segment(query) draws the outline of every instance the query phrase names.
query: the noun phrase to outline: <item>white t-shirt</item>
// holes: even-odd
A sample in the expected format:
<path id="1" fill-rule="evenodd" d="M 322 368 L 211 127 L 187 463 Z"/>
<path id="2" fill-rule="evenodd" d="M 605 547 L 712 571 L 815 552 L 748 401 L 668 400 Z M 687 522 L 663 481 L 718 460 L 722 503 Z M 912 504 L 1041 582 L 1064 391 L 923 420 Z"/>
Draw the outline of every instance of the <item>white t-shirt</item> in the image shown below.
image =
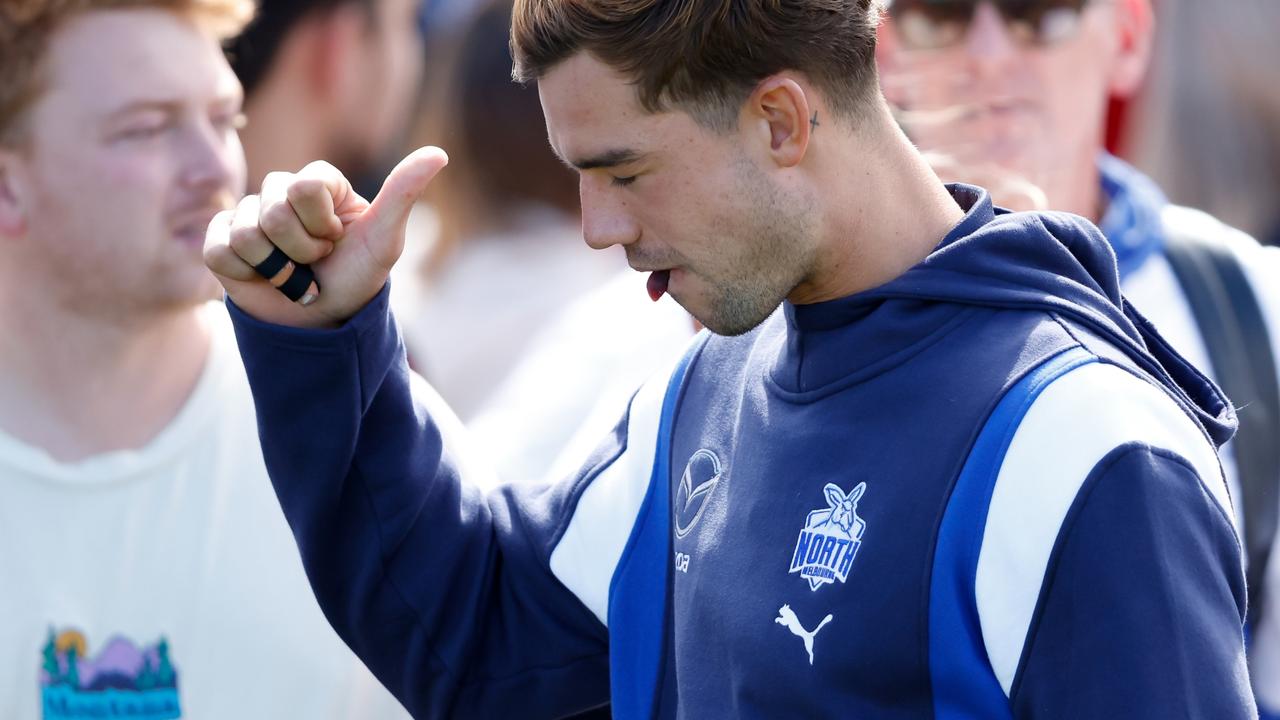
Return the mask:
<path id="1" fill-rule="evenodd" d="M 644 381 L 684 350 L 695 333 L 692 317 L 667 294 L 655 304 L 646 293 L 647 274 L 625 270 L 609 282 L 566 307 L 530 345 L 526 353 L 474 419 L 468 423 L 469 436 L 477 448 L 482 448 L 503 482 L 562 478 L 575 471 L 623 416 L 630 398 Z"/>
<path id="2" fill-rule="evenodd" d="M 144 449 L 109 453 L 71 464 L 55 461 L 42 451 L 0 433 L 0 619 L 0 717 L 10 720 L 76 718 L 148 720 L 161 718 L 238 719 L 408 718 L 407 714 L 328 626 L 311 592 L 297 550 L 266 473 L 259 446 L 253 404 L 225 309 L 215 302 L 205 309 L 213 331 L 212 352 L 195 390 L 174 421 Z"/>

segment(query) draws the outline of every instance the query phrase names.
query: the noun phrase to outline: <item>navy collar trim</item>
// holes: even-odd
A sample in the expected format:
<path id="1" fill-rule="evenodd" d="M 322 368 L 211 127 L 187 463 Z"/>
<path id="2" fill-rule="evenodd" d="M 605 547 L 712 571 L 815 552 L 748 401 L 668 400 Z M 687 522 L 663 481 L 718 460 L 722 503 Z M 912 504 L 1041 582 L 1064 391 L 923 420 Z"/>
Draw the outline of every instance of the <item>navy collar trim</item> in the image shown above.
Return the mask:
<path id="1" fill-rule="evenodd" d="M 866 297 L 866 293 L 858 293 L 853 295 L 818 303 L 797 306 L 789 302 L 784 302 L 784 312 L 789 325 L 793 328 L 804 331 L 825 330 L 843 326 L 860 318 L 882 299 Z M 994 219 L 997 213 L 1004 214 L 1006 210 L 994 208 L 989 193 L 980 187 L 962 184 L 949 184 L 947 188 L 957 203 L 966 213 L 963 219 L 951 229 L 935 248 L 935 252 L 976 232 Z"/>

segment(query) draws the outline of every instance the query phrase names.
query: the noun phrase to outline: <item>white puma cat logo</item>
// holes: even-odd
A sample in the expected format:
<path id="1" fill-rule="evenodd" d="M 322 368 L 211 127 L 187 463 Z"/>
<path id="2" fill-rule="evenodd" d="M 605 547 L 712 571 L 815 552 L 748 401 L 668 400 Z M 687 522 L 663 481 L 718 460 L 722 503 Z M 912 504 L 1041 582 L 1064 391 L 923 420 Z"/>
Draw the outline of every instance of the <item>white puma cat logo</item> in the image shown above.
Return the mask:
<path id="1" fill-rule="evenodd" d="M 779 616 L 775 619 L 775 623 L 785 626 L 794 634 L 802 639 L 809 657 L 810 666 L 814 662 L 813 650 L 814 637 L 823 627 L 833 619 L 832 615 L 828 614 L 813 631 L 806 631 L 789 605 L 785 604 L 779 609 Z"/>

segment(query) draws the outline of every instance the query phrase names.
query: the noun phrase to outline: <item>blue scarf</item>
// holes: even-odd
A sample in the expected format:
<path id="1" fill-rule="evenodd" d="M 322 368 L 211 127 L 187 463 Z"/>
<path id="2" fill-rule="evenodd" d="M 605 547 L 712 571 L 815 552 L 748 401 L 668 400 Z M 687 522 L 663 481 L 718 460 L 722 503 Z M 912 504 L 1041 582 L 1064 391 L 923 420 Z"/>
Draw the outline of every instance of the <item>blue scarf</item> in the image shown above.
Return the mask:
<path id="1" fill-rule="evenodd" d="M 1161 210 L 1169 202 L 1152 180 L 1125 162 L 1105 152 L 1099 155 L 1098 162 L 1102 188 L 1107 204 L 1098 226 L 1111 245 L 1116 255 L 1120 275 L 1122 279 L 1142 265 L 1150 255 L 1163 249 L 1164 233 L 1161 221 Z"/>
<path id="2" fill-rule="evenodd" d="M 1165 247 L 1165 231 L 1160 219 L 1160 212 L 1170 202 L 1152 180 L 1124 161 L 1103 151 L 1098 157 L 1098 171 L 1102 178 L 1102 192 L 1108 202 L 1098 226 L 1116 254 L 1116 263 L 1120 269 L 1120 277 L 1124 278 L 1139 268 L 1155 252 L 1160 252 Z"/>

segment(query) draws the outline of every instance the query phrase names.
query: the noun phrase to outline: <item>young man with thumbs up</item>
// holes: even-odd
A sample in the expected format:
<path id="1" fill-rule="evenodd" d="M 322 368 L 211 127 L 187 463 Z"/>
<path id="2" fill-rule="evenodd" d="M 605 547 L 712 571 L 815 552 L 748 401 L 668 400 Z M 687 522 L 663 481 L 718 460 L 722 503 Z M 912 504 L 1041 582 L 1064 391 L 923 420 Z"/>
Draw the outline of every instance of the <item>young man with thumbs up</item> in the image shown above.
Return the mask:
<path id="1" fill-rule="evenodd" d="M 414 397 L 385 285 L 412 201 L 446 161 L 435 148 L 408 156 L 369 204 L 332 168 L 318 164 L 212 222 L 206 259 L 223 282 L 255 398 L 265 458 L 318 597 L 341 635 L 417 717 L 559 717 L 609 701 L 615 718 L 1081 718 L 1256 717 L 1243 651 L 1244 578 L 1226 485 L 1214 449 L 1231 435 L 1235 417 L 1225 398 L 1123 303 L 1106 240 L 1082 218 L 1060 214 L 1005 214 L 976 186 L 943 186 L 897 127 L 878 89 L 873 57 L 879 4 L 866 0 L 620 2 L 520 0 L 512 23 L 517 77 L 538 81 L 551 147 L 579 172 L 584 236 L 591 247 L 621 246 L 655 298 L 668 292 L 710 330 L 635 394 L 623 419 L 575 474 L 551 486 L 513 485 L 484 496 L 467 480 L 432 414 Z M 254 270 L 277 253 L 314 270 L 319 296 L 307 306 L 284 297 Z"/>

